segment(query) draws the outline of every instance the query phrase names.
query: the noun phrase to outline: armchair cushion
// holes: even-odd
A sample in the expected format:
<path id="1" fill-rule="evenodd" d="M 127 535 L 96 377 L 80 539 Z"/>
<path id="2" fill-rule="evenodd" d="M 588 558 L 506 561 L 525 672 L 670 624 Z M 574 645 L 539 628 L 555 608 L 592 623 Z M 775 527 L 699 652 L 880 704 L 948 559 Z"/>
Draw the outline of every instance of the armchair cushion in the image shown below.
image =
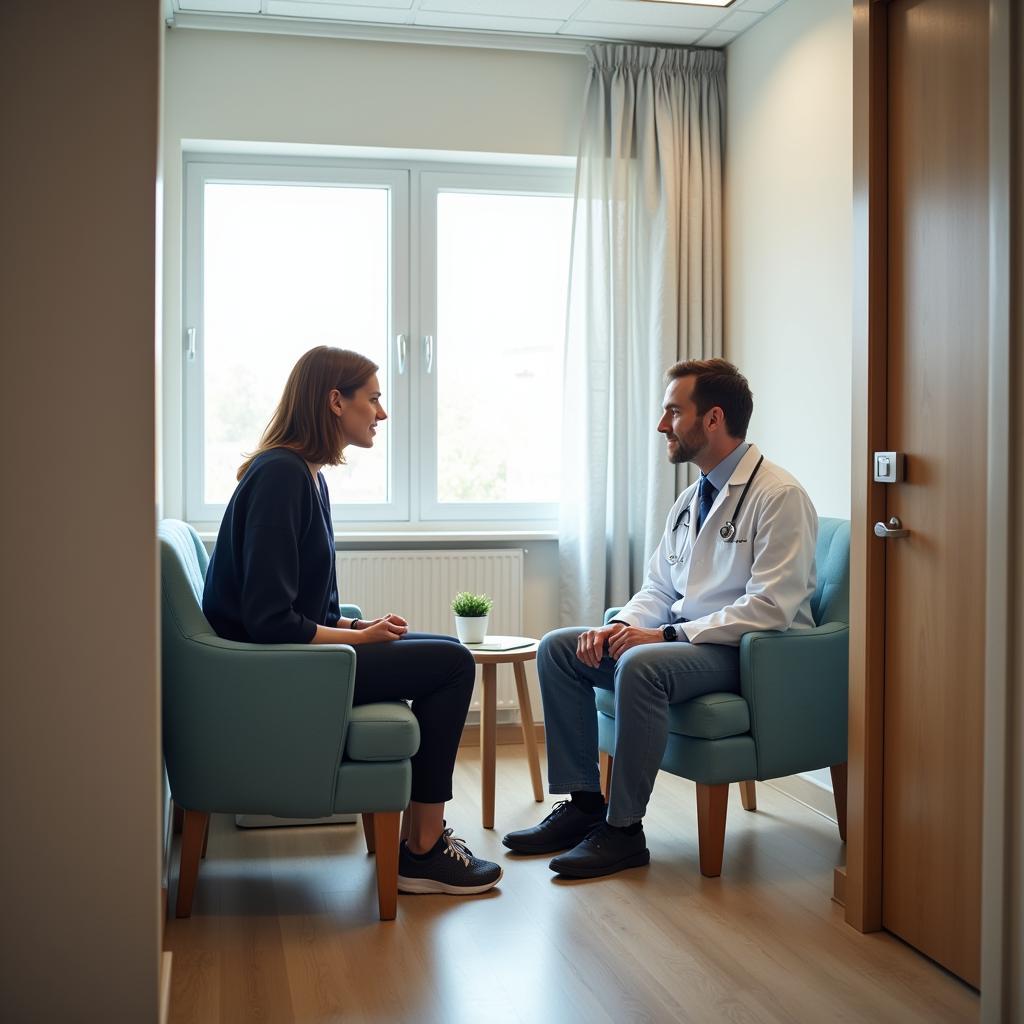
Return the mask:
<path id="1" fill-rule="evenodd" d="M 353 707 L 349 714 L 349 723 L 344 755 L 345 760 L 370 762 L 377 761 L 392 761 L 411 757 L 418 749 L 420 738 L 418 723 L 408 706 L 402 702 L 383 702 Z"/>
<path id="2" fill-rule="evenodd" d="M 757 749 L 757 779 L 774 778 L 842 763 L 847 760 L 847 690 L 848 626 L 842 622 L 833 622 L 810 629 L 784 633 L 756 632 L 745 634 L 740 645 L 741 692 L 750 709 L 751 730 Z"/>
<path id="3" fill-rule="evenodd" d="M 750 716 L 746 701 L 740 695 L 725 692 L 705 694 L 683 703 L 669 706 L 669 731 L 674 734 L 702 739 L 715 740 L 731 736 L 744 735 L 750 731 Z M 610 690 L 597 689 L 597 710 L 614 719 L 614 695 Z"/>

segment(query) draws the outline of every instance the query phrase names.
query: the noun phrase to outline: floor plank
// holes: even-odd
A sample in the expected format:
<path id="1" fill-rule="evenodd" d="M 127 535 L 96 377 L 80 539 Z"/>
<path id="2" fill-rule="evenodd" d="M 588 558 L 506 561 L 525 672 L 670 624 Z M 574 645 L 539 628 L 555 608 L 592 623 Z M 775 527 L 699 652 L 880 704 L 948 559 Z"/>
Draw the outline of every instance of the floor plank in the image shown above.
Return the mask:
<path id="1" fill-rule="evenodd" d="M 550 806 L 534 803 L 523 747 L 498 748 L 495 831 L 480 826 L 479 751 L 461 749 L 448 821 L 477 854 L 501 861 L 506 873 L 498 890 L 480 897 L 400 896 L 397 922 L 378 922 L 373 857 L 366 853 L 359 824 L 239 831 L 227 815 L 212 816 L 208 855 L 201 867 L 192 918 L 168 921 L 165 946 L 174 953 L 170 1013 L 173 1024 L 417 1022 L 541 1022 L 607 1024 L 674 1021 L 755 1024 L 834 1021 L 903 1024 L 977 1021 L 979 1000 L 973 991 L 889 934 L 861 935 L 847 926 L 831 898 L 832 870 L 845 856 L 834 823 L 770 787 L 758 787 L 758 812 L 743 812 L 737 787 L 730 793 L 723 876 L 708 880 L 699 875 L 694 786 L 662 773 L 645 823 L 652 865 L 603 880 L 568 882 L 551 875 L 546 857 L 517 858 L 500 846 L 501 833 L 536 822 Z"/>

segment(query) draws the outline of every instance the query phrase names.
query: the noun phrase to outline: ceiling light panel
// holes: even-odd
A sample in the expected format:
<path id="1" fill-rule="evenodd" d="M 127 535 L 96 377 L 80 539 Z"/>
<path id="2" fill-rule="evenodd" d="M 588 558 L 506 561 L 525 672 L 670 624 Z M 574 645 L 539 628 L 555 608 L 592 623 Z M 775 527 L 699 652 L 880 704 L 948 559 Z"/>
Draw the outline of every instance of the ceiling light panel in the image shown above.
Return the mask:
<path id="1" fill-rule="evenodd" d="M 517 17 L 562 20 L 569 19 L 580 6 L 580 0 L 423 0 L 418 7 L 422 11 L 445 12 L 473 15 L 485 15 L 505 17 Z"/>
<path id="2" fill-rule="evenodd" d="M 708 29 L 718 24 L 727 13 L 723 9 L 694 7 L 675 4 L 639 2 L 635 0 L 591 0 L 580 10 L 572 22 L 602 22 L 607 24 L 660 26 L 674 28 Z"/>

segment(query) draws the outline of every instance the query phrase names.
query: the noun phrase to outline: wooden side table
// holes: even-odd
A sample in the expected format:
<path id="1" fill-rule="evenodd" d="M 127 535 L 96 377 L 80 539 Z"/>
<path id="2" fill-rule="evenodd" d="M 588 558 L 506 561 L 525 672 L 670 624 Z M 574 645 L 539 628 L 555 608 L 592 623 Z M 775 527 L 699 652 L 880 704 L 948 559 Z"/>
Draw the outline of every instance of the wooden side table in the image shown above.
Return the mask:
<path id="1" fill-rule="evenodd" d="M 497 701 L 496 689 L 497 669 L 498 664 L 511 664 L 515 677 L 523 732 L 535 800 L 541 803 L 544 798 L 532 709 L 524 667 L 525 662 L 537 659 L 538 641 L 523 637 L 522 641 L 529 639 L 528 645 L 505 651 L 487 651 L 475 649 L 472 645 L 467 645 L 477 664 L 483 667 L 483 706 L 480 719 L 481 745 L 482 825 L 486 828 L 494 828 L 496 750 L 496 723 Z"/>

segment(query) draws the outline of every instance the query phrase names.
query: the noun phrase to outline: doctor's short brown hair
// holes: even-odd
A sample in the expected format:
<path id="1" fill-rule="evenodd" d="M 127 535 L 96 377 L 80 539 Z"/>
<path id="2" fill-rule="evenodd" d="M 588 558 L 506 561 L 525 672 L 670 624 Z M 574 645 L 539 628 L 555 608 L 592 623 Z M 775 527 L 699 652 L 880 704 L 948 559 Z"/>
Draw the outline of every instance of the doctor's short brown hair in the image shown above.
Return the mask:
<path id="1" fill-rule="evenodd" d="M 727 431 L 732 438 L 745 439 L 753 408 L 753 396 L 747 380 L 734 364 L 720 358 L 702 360 L 687 360 L 676 363 L 666 371 L 666 382 L 690 376 L 696 377 L 692 398 L 701 417 L 714 406 L 720 407 L 723 412 Z"/>

